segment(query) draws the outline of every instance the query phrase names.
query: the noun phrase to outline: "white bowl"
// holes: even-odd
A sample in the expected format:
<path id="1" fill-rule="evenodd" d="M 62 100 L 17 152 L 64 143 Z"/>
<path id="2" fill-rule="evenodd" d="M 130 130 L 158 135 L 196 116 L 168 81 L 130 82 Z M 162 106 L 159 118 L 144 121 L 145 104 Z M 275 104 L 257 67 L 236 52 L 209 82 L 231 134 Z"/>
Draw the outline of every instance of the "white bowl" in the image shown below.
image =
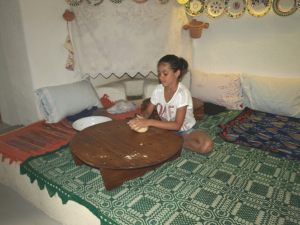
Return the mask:
<path id="1" fill-rule="evenodd" d="M 88 116 L 90 117 L 86 117 L 76 120 L 72 125 L 72 127 L 76 130 L 80 131 L 91 126 L 101 123 L 111 121 L 112 119 L 108 117 L 102 116 Z"/>

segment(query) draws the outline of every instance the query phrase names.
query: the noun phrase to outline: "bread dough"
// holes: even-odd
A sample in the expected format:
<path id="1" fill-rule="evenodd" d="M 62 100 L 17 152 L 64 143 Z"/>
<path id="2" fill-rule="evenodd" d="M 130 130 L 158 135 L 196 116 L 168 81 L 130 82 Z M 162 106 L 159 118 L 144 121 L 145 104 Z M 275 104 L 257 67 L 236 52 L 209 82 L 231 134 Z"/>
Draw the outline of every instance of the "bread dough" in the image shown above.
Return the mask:
<path id="1" fill-rule="evenodd" d="M 135 131 L 141 133 L 143 133 L 148 131 L 148 127 L 142 127 L 138 128 L 129 124 L 130 128 Z"/>
<path id="2" fill-rule="evenodd" d="M 131 129 L 139 133 L 144 133 L 148 131 L 148 127 L 136 127 L 136 125 L 130 121 L 128 123 Z M 141 115 L 136 115 L 136 117 L 140 119 L 145 118 L 141 116 L 139 116 Z"/>
<path id="3" fill-rule="evenodd" d="M 142 128 L 134 129 L 134 130 L 140 133 L 143 133 L 148 131 L 148 127 L 140 127 Z"/>

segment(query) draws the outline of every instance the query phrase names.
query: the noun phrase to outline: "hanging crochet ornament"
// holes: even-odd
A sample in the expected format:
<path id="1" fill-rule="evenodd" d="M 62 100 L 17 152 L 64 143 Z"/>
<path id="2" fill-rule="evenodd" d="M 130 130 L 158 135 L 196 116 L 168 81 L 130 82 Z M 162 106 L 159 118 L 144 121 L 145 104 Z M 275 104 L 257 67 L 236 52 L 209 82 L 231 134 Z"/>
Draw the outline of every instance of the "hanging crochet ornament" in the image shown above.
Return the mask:
<path id="1" fill-rule="evenodd" d="M 67 28 L 68 34 L 64 44 L 64 46 L 68 51 L 68 55 L 66 64 L 65 68 L 72 71 L 74 70 L 74 53 L 69 30 L 68 23 L 74 20 L 75 18 L 75 14 L 71 11 L 67 9 L 64 13 L 63 16 L 64 20 L 68 21 L 67 22 Z"/>
<path id="2" fill-rule="evenodd" d="M 68 22 L 70 22 L 74 20 L 75 18 L 75 16 L 73 12 L 67 9 L 67 11 L 66 9 L 63 15 L 63 18 Z"/>
<path id="3" fill-rule="evenodd" d="M 71 71 L 74 71 L 74 53 L 72 43 L 69 35 L 68 34 L 64 44 L 65 49 L 67 49 L 68 53 L 68 55 L 66 63 L 65 68 Z"/>

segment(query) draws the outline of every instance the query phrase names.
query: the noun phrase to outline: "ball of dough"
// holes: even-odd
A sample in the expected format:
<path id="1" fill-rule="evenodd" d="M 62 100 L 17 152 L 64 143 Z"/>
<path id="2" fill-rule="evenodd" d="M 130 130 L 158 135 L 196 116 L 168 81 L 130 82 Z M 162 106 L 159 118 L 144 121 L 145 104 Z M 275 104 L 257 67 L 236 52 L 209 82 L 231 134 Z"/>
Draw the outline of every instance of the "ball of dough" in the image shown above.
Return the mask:
<path id="1" fill-rule="evenodd" d="M 148 131 L 148 127 L 143 127 L 137 128 L 131 125 L 130 127 L 132 127 L 130 128 L 137 132 L 142 133 L 147 132 Z M 136 117 L 139 119 L 143 119 L 143 116 L 137 114 Z"/>
<path id="2" fill-rule="evenodd" d="M 134 129 L 136 131 L 140 133 L 143 133 L 148 131 L 148 127 L 143 127 Z"/>

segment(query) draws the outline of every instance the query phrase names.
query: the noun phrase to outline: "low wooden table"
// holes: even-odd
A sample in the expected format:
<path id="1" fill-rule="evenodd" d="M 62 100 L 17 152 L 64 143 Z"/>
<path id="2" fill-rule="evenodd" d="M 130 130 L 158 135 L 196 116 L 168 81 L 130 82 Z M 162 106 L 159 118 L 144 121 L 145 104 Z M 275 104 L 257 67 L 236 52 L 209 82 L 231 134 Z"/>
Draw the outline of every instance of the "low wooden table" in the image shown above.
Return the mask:
<path id="1" fill-rule="evenodd" d="M 147 172 L 161 165 L 165 162 L 177 158 L 181 152 L 183 140 L 175 131 L 171 131 L 150 127 L 148 131 L 144 133 L 138 133 L 132 130 L 127 123 L 129 120 L 115 120 L 103 123 L 85 129 L 77 133 L 71 141 L 70 146 L 73 157 L 77 165 L 84 163 L 100 170 L 106 189 L 110 190 L 123 184 L 126 181 L 141 176 Z"/>

